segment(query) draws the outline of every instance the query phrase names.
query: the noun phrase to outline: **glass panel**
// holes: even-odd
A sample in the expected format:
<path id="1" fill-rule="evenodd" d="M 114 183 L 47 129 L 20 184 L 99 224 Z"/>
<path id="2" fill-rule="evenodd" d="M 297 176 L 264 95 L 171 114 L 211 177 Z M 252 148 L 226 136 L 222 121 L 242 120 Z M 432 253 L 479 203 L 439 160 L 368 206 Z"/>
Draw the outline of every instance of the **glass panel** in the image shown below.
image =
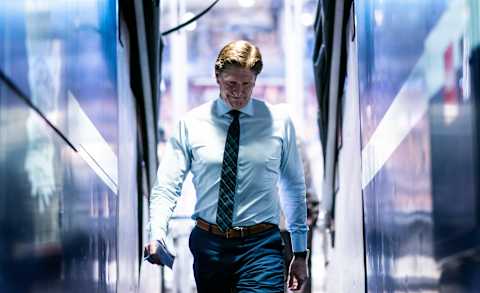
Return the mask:
<path id="1" fill-rule="evenodd" d="M 71 147 L 67 145 L 46 123 L 19 98 L 0 82 L 0 201 L 1 205 L 0 222 L 0 287 L 7 292 L 66 292 L 91 290 L 105 292 L 114 292 L 116 283 L 116 210 L 117 200 L 114 194 Z"/>
<path id="2" fill-rule="evenodd" d="M 52 123 L 67 136 L 76 134 L 69 134 L 67 129 L 68 121 L 60 113 L 67 111 L 67 99 L 70 94 L 76 98 L 89 118 L 94 123 L 113 151 L 117 153 L 117 113 L 116 70 L 116 1 L 112 0 L 65 1 L 61 0 L 44 1 L 28 0 L 1 1 L 0 6 L 0 70 L 21 89 Z"/>
<path id="3" fill-rule="evenodd" d="M 114 292 L 116 283 L 116 212 L 117 199 L 114 192 L 116 185 L 118 120 L 117 116 L 116 37 L 116 0 L 61 1 L 19 0 L 15 1 L 0 1 L 0 70 L 41 112 L 57 128 L 82 152 L 75 153 L 42 118 L 0 80 L 0 201 L 1 205 L 0 226 L 0 291 L 13 292 L 56 292 L 89 291 Z M 106 185 L 107 180 L 98 176 L 103 172 L 105 178 L 113 178 L 114 184 Z M 88 166 L 85 160 L 89 154 L 91 158 Z M 101 171 L 92 169 L 95 164 Z"/>
<path id="4" fill-rule="evenodd" d="M 360 96 L 364 173 L 371 166 L 377 166 L 369 182 L 365 182 L 364 197 L 367 279 L 369 292 L 449 290 L 448 286 L 453 284 L 470 288 L 466 283 L 474 280 L 466 277 L 462 285 L 457 273 L 469 275 L 468 268 L 457 267 L 452 276 L 443 266 L 449 257 L 456 257 L 458 253 L 477 246 L 478 229 L 476 171 L 474 106 L 469 87 L 470 75 L 468 61 L 472 52 L 469 45 L 473 39 L 469 34 L 469 21 L 478 22 L 478 16 L 472 11 L 468 1 L 415 1 L 371 0 L 359 2 L 357 6 Z"/>

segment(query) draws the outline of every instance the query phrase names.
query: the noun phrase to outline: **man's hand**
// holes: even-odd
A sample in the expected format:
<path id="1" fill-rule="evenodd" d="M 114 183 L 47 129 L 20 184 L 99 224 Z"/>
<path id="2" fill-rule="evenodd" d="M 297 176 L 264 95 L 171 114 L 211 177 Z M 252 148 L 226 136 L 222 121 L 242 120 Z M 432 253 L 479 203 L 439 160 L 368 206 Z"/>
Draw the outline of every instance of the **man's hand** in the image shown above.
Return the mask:
<path id="1" fill-rule="evenodd" d="M 296 257 L 294 256 L 290 264 L 287 283 L 290 290 L 295 291 L 301 290 L 305 282 L 309 276 L 308 275 L 307 261 L 307 257 Z"/>
<path id="2" fill-rule="evenodd" d="M 157 240 L 153 240 L 145 246 L 144 251 L 144 259 L 153 264 L 162 265 L 163 265 L 160 260 L 159 256 L 156 253 L 157 250 L 159 245 L 160 245 Z"/>

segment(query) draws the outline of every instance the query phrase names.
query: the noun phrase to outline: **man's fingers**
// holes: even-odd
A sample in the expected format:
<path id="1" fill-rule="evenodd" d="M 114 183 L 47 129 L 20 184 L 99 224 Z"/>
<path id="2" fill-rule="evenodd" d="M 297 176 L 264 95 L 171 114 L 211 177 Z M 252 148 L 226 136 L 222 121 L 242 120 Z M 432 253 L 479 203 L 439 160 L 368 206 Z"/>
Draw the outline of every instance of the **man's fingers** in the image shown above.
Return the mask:
<path id="1" fill-rule="evenodd" d="M 151 255 L 155 254 L 157 246 L 156 248 L 156 244 L 153 244 L 151 243 L 147 245 L 148 253 Z"/>
<path id="2" fill-rule="evenodd" d="M 300 290 L 305 282 L 306 279 L 300 278 L 294 274 L 290 274 L 288 280 L 288 289 L 295 291 Z"/>
<path id="3" fill-rule="evenodd" d="M 288 288 L 291 288 L 293 285 L 293 278 L 291 274 L 288 275 L 287 284 Z"/>
<path id="4" fill-rule="evenodd" d="M 297 278 L 297 287 L 293 290 L 300 290 L 302 288 L 304 281 L 303 279 Z"/>
<path id="5" fill-rule="evenodd" d="M 288 282 L 288 288 L 291 290 L 298 290 L 300 288 L 299 284 L 299 280 L 294 274 L 290 275 Z"/>
<path id="6" fill-rule="evenodd" d="M 159 256 L 155 254 L 151 254 L 145 259 L 149 262 L 153 264 L 162 265 L 162 264 L 159 257 L 157 257 Z"/>
<path id="7" fill-rule="evenodd" d="M 144 259 L 153 264 L 161 265 L 161 262 L 159 257 L 156 253 L 157 248 L 157 244 L 155 243 L 150 243 L 146 245 L 144 249 Z"/>
<path id="8" fill-rule="evenodd" d="M 152 263 L 154 264 L 161 265 L 160 259 L 156 254 L 152 254 L 148 260 Z"/>

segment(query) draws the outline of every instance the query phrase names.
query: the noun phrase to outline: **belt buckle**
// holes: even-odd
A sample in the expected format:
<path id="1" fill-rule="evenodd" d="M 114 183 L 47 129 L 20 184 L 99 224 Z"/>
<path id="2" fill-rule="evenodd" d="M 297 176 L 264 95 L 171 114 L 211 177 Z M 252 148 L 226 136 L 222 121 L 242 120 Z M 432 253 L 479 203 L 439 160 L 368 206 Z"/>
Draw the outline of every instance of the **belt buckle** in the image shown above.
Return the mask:
<path id="1" fill-rule="evenodd" d="M 246 227 L 234 227 L 233 230 L 241 231 L 240 232 L 240 236 L 242 239 L 245 235 L 244 232 L 246 229 Z"/>
<path id="2" fill-rule="evenodd" d="M 227 228 L 225 232 L 225 238 L 228 239 L 231 237 L 230 234 L 231 229 L 229 228 Z"/>

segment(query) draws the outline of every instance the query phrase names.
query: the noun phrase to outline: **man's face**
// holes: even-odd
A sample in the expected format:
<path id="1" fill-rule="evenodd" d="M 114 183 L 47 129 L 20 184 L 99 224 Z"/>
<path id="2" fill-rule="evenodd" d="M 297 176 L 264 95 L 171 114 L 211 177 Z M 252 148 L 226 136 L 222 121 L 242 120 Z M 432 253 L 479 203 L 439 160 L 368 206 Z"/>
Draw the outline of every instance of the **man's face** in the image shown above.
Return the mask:
<path id="1" fill-rule="evenodd" d="M 221 72 L 216 74 L 216 80 L 219 85 L 221 98 L 233 109 L 238 110 L 246 106 L 251 98 L 251 95 L 255 84 L 256 76 L 252 70 L 236 66 L 231 66 L 226 68 Z"/>

